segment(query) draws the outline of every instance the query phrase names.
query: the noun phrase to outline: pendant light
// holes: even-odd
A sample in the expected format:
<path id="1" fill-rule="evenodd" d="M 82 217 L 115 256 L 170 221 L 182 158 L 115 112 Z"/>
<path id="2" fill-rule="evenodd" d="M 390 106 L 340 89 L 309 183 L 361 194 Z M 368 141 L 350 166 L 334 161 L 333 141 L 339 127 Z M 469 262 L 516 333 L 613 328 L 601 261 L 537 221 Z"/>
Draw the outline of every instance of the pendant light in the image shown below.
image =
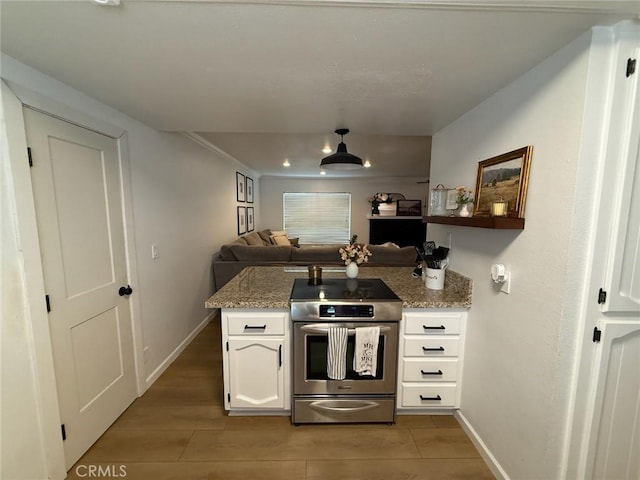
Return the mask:
<path id="1" fill-rule="evenodd" d="M 363 162 L 360 158 L 347 152 L 347 148 L 343 140 L 343 136 L 349 133 L 349 129 L 344 128 L 335 130 L 335 133 L 341 136 L 341 140 L 337 148 L 336 153 L 328 156 L 322 159 L 320 166 L 321 169 L 332 170 L 355 170 L 363 167 Z"/>

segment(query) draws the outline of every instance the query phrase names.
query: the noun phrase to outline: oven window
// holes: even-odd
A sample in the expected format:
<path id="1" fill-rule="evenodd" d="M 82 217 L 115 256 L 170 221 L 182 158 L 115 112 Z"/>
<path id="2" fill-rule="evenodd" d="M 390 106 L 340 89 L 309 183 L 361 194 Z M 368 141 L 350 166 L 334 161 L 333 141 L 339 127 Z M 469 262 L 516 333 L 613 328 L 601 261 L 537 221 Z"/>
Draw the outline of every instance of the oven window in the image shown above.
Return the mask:
<path id="1" fill-rule="evenodd" d="M 306 380 L 328 380 L 327 371 L 327 356 L 328 336 L 306 335 L 306 348 L 307 355 L 306 364 Z M 375 376 L 367 375 L 360 375 L 353 370 L 353 359 L 355 347 L 355 336 L 349 336 L 347 343 L 346 375 L 345 379 L 356 380 L 381 380 L 384 376 L 384 344 L 385 336 L 381 335 L 378 342 L 377 361 L 377 370 Z"/>

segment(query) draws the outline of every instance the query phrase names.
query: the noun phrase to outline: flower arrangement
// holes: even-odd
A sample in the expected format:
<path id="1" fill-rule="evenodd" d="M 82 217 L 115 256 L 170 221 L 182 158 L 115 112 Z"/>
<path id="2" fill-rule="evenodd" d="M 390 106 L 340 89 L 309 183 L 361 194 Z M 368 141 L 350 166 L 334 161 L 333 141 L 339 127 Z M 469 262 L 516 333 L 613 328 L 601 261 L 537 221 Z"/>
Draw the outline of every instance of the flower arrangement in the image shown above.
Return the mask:
<path id="1" fill-rule="evenodd" d="M 457 194 L 456 203 L 461 206 L 468 204 L 473 203 L 472 190 L 467 190 L 465 186 L 456 187 Z"/>
<path id="2" fill-rule="evenodd" d="M 376 215 L 380 214 L 379 205 L 383 203 L 388 204 L 393 203 L 395 194 L 385 193 L 376 193 L 368 199 L 372 206 L 372 214 Z"/>
<path id="3" fill-rule="evenodd" d="M 392 197 L 390 194 L 386 193 L 375 193 L 371 198 L 370 196 L 369 202 L 373 204 L 376 203 L 376 204 L 387 203 L 392 203 L 393 201 Z"/>
<path id="4" fill-rule="evenodd" d="M 361 245 L 356 243 L 357 235 L 353 235 L 350 241 L 349 245 L 340 248 L 339 251 L 341 258 L 345 263 L 346 266 L 353 262 L 360 264 L 364 262 L 368 262 L 368 259 L 372 254 L 366 245 Z"/>

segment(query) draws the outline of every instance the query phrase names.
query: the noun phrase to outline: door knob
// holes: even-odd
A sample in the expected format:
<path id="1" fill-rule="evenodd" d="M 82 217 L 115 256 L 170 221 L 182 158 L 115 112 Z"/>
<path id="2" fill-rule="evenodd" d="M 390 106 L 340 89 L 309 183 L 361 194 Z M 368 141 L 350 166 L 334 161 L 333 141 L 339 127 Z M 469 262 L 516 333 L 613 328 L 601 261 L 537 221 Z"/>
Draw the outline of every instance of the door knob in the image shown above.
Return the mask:
<path id="1" fill-rule="evenodd" d="M 120 296 L 131 295 L 132 291 L 133 292 L 132 288 L 128 285 L 125 287 L 120 287 L 119 291 L 118 292 Z"/>

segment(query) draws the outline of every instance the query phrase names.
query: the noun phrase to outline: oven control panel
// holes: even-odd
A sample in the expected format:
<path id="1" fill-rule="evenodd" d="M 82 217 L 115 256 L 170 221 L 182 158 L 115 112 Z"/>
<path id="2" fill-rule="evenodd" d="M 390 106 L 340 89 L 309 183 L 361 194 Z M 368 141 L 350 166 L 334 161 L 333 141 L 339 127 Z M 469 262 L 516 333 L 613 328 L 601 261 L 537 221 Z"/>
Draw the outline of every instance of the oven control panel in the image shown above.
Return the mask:
<path id="1" fill-rule="evenodd" d="M 319 317 L 322 318 L 374 318 L 374 305 L 334 305 L 328 304 L 319 306 Z"/>

